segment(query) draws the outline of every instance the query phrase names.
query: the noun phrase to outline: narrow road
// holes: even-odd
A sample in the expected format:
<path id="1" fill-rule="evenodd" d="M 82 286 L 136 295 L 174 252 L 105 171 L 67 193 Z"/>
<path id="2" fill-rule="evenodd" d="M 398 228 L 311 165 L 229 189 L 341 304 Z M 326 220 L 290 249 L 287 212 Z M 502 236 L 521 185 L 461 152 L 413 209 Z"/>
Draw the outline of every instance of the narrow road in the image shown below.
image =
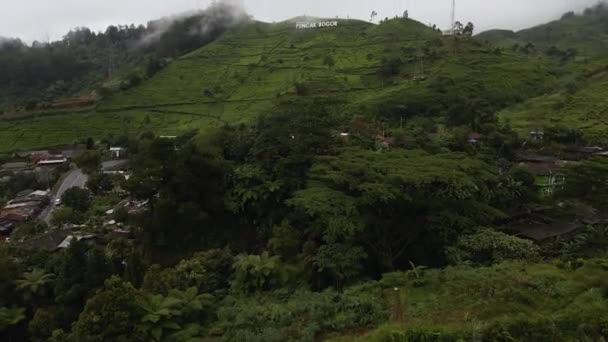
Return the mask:
<path id="1" fill-rule="evenodd" d="M 51 197 L 49 206 L 42 211 L 39 216 L 39 219 L 49 224 L 52 217 L 52 214 L 56 207 L 56 200 L 61 198 L 64 193 L 69 189 L 75 187 L 84 188 L 89 177 L 83 173 L 80 169 L 75 169 L 70 171 L 61 184 L 58 189 Z"/>

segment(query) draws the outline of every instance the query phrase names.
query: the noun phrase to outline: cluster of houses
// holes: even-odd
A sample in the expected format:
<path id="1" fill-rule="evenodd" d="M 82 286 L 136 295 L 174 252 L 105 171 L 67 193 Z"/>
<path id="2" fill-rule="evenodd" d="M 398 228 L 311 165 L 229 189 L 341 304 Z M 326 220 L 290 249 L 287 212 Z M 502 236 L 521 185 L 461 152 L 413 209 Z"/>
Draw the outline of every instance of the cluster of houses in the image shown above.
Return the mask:
<path id="1" fill-rule="evenodd" d="M 21 192 L 12 200 L 7 203 L 4 207 L 0 209 L 0 235 L 5 236 L 9 236 L 17 225 L 27 222 L 35 217 L 49 204 L 50 200 L 49 193 L 46 191 L 39 191 L 27 190 Z"/>
<path id="2" fill-rule="evenodd" d="M 67 163 L 71 160 L 79 156 L 85 149 L 85 145 L 77 145 L 75 146 L 68 146 L 61 149 L 54 150 L 32 151 L 16 153 L 13 157 L 15 161 L 6 163 L 0 166 L 0 176 L 4 178 L 11 173 L 22 172 L 28 173 L 42 170 L 46 170 L 61 166 Z"/>
<path id="3" fill-rule="evenodd" d="M 119 222 L 114 218 L 116 210 L 125 210 L 128 215 L 137 215 L 143 213 L 148 207 L 148 201 L 140 201 L 129 198 L 126 198 L 115 205 L 104 213 L 102 225 L 97 227 L 90 227 L 86 224 L 82 225 L 66 224 L 59 228 L 50 230 L 42 234 L 18 242 L 22 248 L 36 250 L 43 250 L 52 252 L 67 248 L 73 243 L 78 241 L 93 245 L 98 244 L 104 245 L 111 241 L 118 239 L 131 239 L 133 234 L 131 229 L 128 224 Z"/>

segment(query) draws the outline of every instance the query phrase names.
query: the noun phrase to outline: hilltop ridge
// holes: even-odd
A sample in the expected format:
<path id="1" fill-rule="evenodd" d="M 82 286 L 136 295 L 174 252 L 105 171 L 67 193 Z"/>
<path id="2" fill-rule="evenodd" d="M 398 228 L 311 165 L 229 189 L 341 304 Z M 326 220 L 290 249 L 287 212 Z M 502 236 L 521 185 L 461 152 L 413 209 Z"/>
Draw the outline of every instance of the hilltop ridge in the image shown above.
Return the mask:
<path id="1" fill-rule="evenodd" d="M 230 27 L 199 48 L 159 64 L 153 64 L 153 74 L 141 74 L 145 68 L 136 68 L 122 74 L 104 85 L 114 90 L 98 99 L 94 106 L 73 110 L 42 110 L 6 115 L 0 122 L 0 143 L 2 150 L 8 151 L 73 142 L 90 136 L 101 138 L 111 135 L 132 135 L 147 131 L 170 135 L 194 129 L 203 131 L 228 124 L 247 123 L 278 108 L 283 103 L 299 99 L 325 98 L 342 103 L 341 110 L 346 117 L 364 116 L 397 122 L 418 117 L 430 118 L 437 124 L 463 124 L 472 116 L 499 113 L 502 121 L 511 124 L 522 136 L 532 127 L 569 123 L 598 138 L 608 127 L 600 119 L 592 128 L 581 120 L 560 120 L 572 115 L 562 111 L 568 108 L 581 113 L 586 110 L 584 101 L 577 107 L 552 105 L 552 117 L 537 115 L 535 104 L 553 98 L 576 85 L 582 95 L 588 84 L 596 84 L 594 93 L 601 90 L 602 56 L 603 45 L 589 43 L 575 35 L 561 33 L 567 28 L 585 22 L 595 23 L 589 29 L 598 40 L 605 32 L 600 23 L 605 14 L 602 6 L 580 15 L 567 14 L 559 21 L 519 32 L 499 30 L 484 32 L 471 39 L 466 37 L 445 37 L 437 30 L 411 19 L 398 18 L 385 21 L 378 25 L 359 20 L 337 19 L 339 27 L 296 30 L 295 22 L 303 19 L 322 20 L 309 17 L 297 17 L 276 23 L 249 21 Z M 546 31 L 550 26 L 552 34 L 545 42 L 541 33 Z M 579 50 L 568 42 L 588 46 Z M 551 50 L 554 42 L 564 43 Z"/>

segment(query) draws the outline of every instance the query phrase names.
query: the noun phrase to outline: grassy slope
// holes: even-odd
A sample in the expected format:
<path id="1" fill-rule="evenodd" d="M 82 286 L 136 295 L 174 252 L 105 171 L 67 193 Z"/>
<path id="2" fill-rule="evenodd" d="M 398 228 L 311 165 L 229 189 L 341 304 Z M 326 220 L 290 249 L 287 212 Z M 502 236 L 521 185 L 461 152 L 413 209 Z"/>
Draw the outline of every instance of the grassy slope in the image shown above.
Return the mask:
<path id="1" fill-rule="evenodd" d="M 528 43 L 532 43 L 538 48 L 544 49 L 555 46 L 563 50 L 572 48 L 577 50 L 580 56 L 599 56 L 608 54 L 608 12 L 602 15 L 578 15 L 565 18 L 517 32 L 502 30 L 494 30 L 483 32 L 476 36 L 477 39 L 484 41 L 486 40 L 495 45 L 508 48 L 512 47 L 516 43 L 523 45 Z"/>
<path id="2" fill-rule="evenodd" d="M 93 112 L 57 114 L 0 122 L 0 152 L 67 143 L 90 136 L 101 138 L 111 135 L 134 134 L 148 130 L 163 134 L 175 134 L 191 128 L 207 129 L 229 123 L 246 122 L 272 109 L 279 102 L 296 96 L 294 86 L 297 82 L 306 84 L 309 91 L 306 96 L 328 96 L 340 98 L 348 103 L 348 115 L 354 115 L 362 111 L 373 111 L 374 105 L 388 101 L 406 101 L 412 98 L 431 98 L 429 87 L 435 75 L 449 76 L 465 91 L 474 92 L 480 84 L 492 98 L 513 99 L 540 94 L 555 81 L 547 72 L 550 63 L 542 57 L 508 53 L 496 55 L 487 47 L 468 40 L 461 40 L 457 43 L 413 20 L 397 19 L 378 26 L 359 21 L 341 20 L 338 28 L 296 31 L 293 22 L 274 24 L 254 23 L 235 29 L 213 43 L 175 61 L 153 78 L 132 89 L 108 99 Z M 405 61 L 400 74 L 389 82 L 383 82 L 377 73 L 383 59 L 397 56 Z M 441 45 L 429 47 L 437 53 L 437 58 L 425 60 L 426 82 L 416 83 L 412 78 L 422 71 L 417 56 L 431 40 Z M 328 55 L 336 62 L 333 68 L 325 64 Z"/>
<path id="3" fill-rule="evenodd" d="M 532 323 L 536 320 L 541 319 L 556 322 L 559 329 L 569 330 L 575 334 L 577 325 L 571 326 L 561 325 L 557 322 L 577 322 L 590 324 L 595 320 L 600 319 L 608 314 L 608 308 L 600 290 L 608 273 L 606 260 L 587 261 L 583 267 L 575 270 L 560 268 L 552 264 L 531 264 L 507 263 L 491 267 L 475 268 L 463 266 L 427 271 L 423 278 L 426 284 L 422 286 L 415 286 L 403 276 L 393 276 L 389 282 L 386 276 L 383 282 L 386 287 L 385 293 L 391 316 L 391 322 L 363 336 L 350 336 L 332 339 L 333 342 L 350 341 L 406 341 L 406 332 L 423 332 L 438 337 L 444 335 L 459 336 L 467 340 L 494 324 L 508 320 L 514 321 L 520 318 Z M 560 331 L 560 340 L 575 340 L 575 336 L 570 336 Z"/>
<path id="4" fill-rule="evenodd" d="M 143 107 L 162 107 L 166 110 L 194 112 L 218 117 L 229 122 L 246 121 L 270 109 L 280 100 L 295 95 L 294 83 L 299 82 L 310 84 L 311 95 L 316 95 L 314 84 L 330 84 L 333 91 L 352 100 L 382 95 L 385 90 L 375 80 L 374 75 L 385 49 L 395 49 L 405 46 L 418 47 L 428 39 L 435 37 L 435 33 L 424 26 L 412 21 L 401 21 L 379 27 L 358 21 L 341 21 L 338 29 L 303 30 L 295 31 L 291 22 L 272 25 L 259 23 L 254 26 L 247 26 L 229 34 L 207 47 L 182 58 L 141 87 L 117 97 L 105 105 L 105 109 L 118 109 L 132 106 Z M 332 68 L 324 64 L 326 56 L 331 56 L 336 63 Z M 212 96 L 205 95 L 204 90 L 213 92 Z"/>
<path id="5" fill-rule="evenodd" d="M 503 122 L 507 122 L 524 137 L 530 130 L 539 129 L 549 126 L 557 126 L 580 129 L 590 141 L 600 144 L 608 144 L 608 102 L 605 97 L 608 92 L 608 73 L 602 72 L 579 83 L 580 89 L 572 94 L 562 91 L 534 98 L 504 110 L 498 115 Z"/>
<path id="6" fill-rule="evenodd" d="M 579 52 L 575 62 L 562 67 L 561 85 L 575 81 L 579 91 L 570 94 L 562 87 L 556 91 L 522 102 L 504 110 L 499 115 L 502 122 L 507 122 L 524 137 L 529 131 L 549 126 L 559 126 L 580 129 L 590 141 L 601 144 L 608 144 L 608 103 L 605 96 L 608 91 L 607 59 L 608 51 L 608 13 L 602 15 L 572 16 L 543 25 L 517 32 L 498 30 L 487 31 L 476 36 L 479 41 L 486 41 L 510 51 L 513 44 L 525 45 L 529 42 L 533 43 L 540 52 L 554 45 L 562 50 L 575 49 Z"/>

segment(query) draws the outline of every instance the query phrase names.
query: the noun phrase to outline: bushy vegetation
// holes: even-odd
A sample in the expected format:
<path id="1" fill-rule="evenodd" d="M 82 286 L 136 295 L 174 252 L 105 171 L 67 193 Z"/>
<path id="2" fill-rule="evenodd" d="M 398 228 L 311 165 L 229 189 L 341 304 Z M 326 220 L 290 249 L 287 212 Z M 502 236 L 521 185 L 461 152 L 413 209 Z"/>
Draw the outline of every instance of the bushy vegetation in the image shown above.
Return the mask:
<path id="1" fill-rule="evenodd" d="M 18 227 L 10 241 L 0 246 L 0 331 L 7 340 L 32 341 L 428 341 L 510 341 L 601 340 L 607 338 L 608 225 L 605 219 L 608 158 L 576 152 L 589 136 L 574 127 L 547 127 L 544 141 L 524 141 L 502 117 L 553 92 L 567 92 L 573 101 L 603 76 L 569 86 L 568 72 L 580 72 L 579 65 L 560 48 L 548 54 L 527 44 L 507 52 L 469 37 L 473 23 L 455 37 L 442 38 L 436 30 L 402 17 L 376 24 L 342 20 L 338 29 L 291 32 L 292 23 L 242 25 L 228 31 L 211 44 L 181 57 L 163 69 L 148 65 L 154 77 L 112 96 L 92 114 L 67 113 L 0 121 L 0 148 L 7 150 L 75 139 L 86 142 L 87 150 L 73 162 L 90 176 L 86 189 L 69 189 L 62 197 L 63 207 L 54 211 L 50 226 L 33 221 Z M 567 181 L 542 192 L 538 180 L 546 175 L 520 161 L 530 153 L 553 153 L 559 157 L 569 148 L 578 159 L 559 170 Z M 93 139 L 102 134 L 105 142 L 129 147 L 129 177 L 105 175 L 100 169 L 106 151 Z M 3 198 L 39 181 L 20 173 L 0 188 Z M 203 43 L 176 36 L 168 40 L 171 50 Z M 50 136 L 28 134 L 38 126 L 53 132 Z M 87 122 L 58 127 L 74 117 Z M 173 29 L 182 29 L 194 24 L 186 19 Z M 318 48 L 329 46 L 332 52 L 317 53 Z"/>
<path id="2" fill-rule="evenodd" d="M 151 77 L 165 65 L 164 59 L 178 57 L 213 41 L 224 32 L 246 18 L 245 14 L 226 4 L 220 4 L 196 13 L 189 13 L 176 18 L 167 18 L 150 22 L 147 27 L 130 25 L 109 26 L 104 32 L 96 33 L 87 28 L 77 28 L 67 33 L 62 40 L 54 42 L 35 42 L 30 46 L 17 39 L 2 40 L 0 47 L 0 110 L 13 111 L 20 109 L 32 110 L 50 108 L 54 101 L 62 97 L 90 92 L 99 87 L 102 94 L 109 89 L 103 82 L 121 76 L 120 87 L 126 89 L 139 84 L 142 77 Z M 138 70 L 142 64 L 146 70 Z"/>

